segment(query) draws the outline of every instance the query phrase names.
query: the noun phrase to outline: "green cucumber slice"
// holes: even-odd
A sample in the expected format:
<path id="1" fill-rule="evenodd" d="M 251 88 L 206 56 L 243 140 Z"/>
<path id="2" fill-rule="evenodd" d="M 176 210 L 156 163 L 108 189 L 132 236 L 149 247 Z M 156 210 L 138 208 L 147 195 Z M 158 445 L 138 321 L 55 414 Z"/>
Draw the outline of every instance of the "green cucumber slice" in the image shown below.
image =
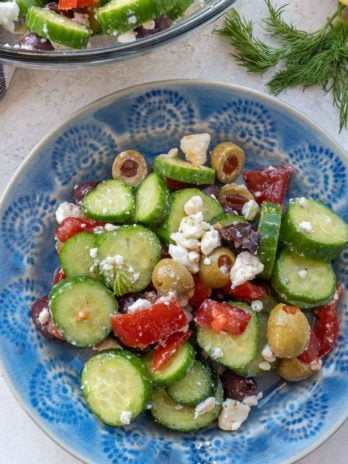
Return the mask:
<path id="1" fill-rule="evenodd" d="M 82 205 L 85 211 L 85 215 L 94 219 L 106 222 L 123 222 L 130 219 L 134 213 L 134 199 L 132 189 L 120 180 L 116 179 L 112 179 L 101 182 L 93 190 L 86 195 L 82 201 Z"/>
<path id="2" fill-rule="evenodd" d="M 98 280 L 88 277 L 77 277 L 66 279 L 54 286 L 49 295 L 49 303 L 52 314 L 53 320 L 66 341 L 76 346 L 83 347 L 93 346 L 104 340 L 111 331 L 111 319 L 118 309 L 118 304 L 112 293 L 107 289 L 103 283 Z"/>
<path id="3" fill-rule="evenodd" d="M 75 235 L 65 241 L 59 254 L 59 257 L 63 270 L 67 277 L 85 276 L 98 277 L 97 273 L 94 269 L 94 260 L 90 254 L 90 249 L 96 249 L 97 245 L 97 235 L 90 232 L 83 232 Z"/>
<path id="4" fill-rule="evenodd" d="M 143 181 L 136 192 L 135 199 L 135 221 L 147 225 L 152 225 L 159 224 L 164 221 L 168 213 L 170 205 L 170 195 L 169 190 L 164 181 L 157 173 L 150 173 Z"/>
<path id="5" fill-rule="evenodd" d="M 25 19 L 29 8 L 33 6 L 39 7 L 43 7 L 45 2 L 44 0 L 16 0 L 16 2 L 19 8 L 19 16 L 21 19 Z"/>
<path id="6" fill-rule="evenodd" d="M 212 222 L 213 225 L 218 224 L 222 227 L 226 227 L 226 226 L 243 222 L 247 222 L 247 220 L 242 216 L 237 215 L 239 214 L 228 213 L 224 213 L 216 217 Z"/>
<path id="7" fill-rule="evenodd" d="M 164 177 L 179 181 L 197 185 L 205 185 L 214 183 L 215 177 L 215 172 L 212 168 L 205 166 L 196 167 L 187 161 L 176 158 L 171 158 L 166 155 L 160 155 L 155 158 L 153 167 L 154 171 Z"/>
<path id="8" fill-rule="evenodd" d="M 185 432 L 198 430 L 207 426 L 213 422 L 218 416 L 220 412 L 223 399 L 223 392 L 222 385 L 218 377 L 215 383 L 215 406 L 213 410 L 205 413 L 195 418 L 195 406 L 183 406 L 173 401 L 166 391 L 160 389 L 156 389 L 152 398 L 152 405 L 151 412 L 155 421 L 172 430 Z"/>
<path id="9" fill-rule="evenodd" d="M 26 25 L 28 29 L 42 37 L 66 46 L 71 48 L 80 49 L 85 48 L 89 42 L 90 32 L 88 28 L 71 19 L 61 15 L 51 10 L 40 8 L 36 6 L 31 6 L 28 10 L 26 18 Z"/>
<path id="10" fill-rule="evenodd" d="M 266 374 L 265 371 L 258 366 L 262 362 L 266 362 L 261 353 L 263 349 L 267 343 L 267 328 L 268 314 L 260 312 L 257 315 L 259 323 L 259 337 L 257 349 L 255 357 L 249 363 L 242 367 L 233 370 L 238 374 L 242 376 L 248 377 L 252 377 Z M 276 368 L 278 364 L 278 360 L 270 363 L 272 369 Z"/>
<path id="11" fill-rule="evenodd" d="M 197 341 L 200 347 L 206 352 L 208 356 L 222 364 L 234 370 L 245 366 L 252 361 L 256 354 L 259 336 L 259 325 L 258 316 L 246 305 L 242 303 L 233 303 L 232 304 L 246 310 L 252 314 L 252 316 L 244 332 L 240 335 L 236 336 L 222 332 L 216 333 L 208 327 L 197 327 Z M 216 353 L 219 353 L 218 358 Z"/>
<path id="12" fill-rule="evenodd" d="M 109 425 L 115 426 L 128 425 L 129 421 L 135 419 L 146 407 L 151 398 L 152 392 L 152 386 L 145 366 L 140 358 L 130 352 L 123 350 L 109 350 L 98 354 L 89 359 L 83 368 L 81 380 L 81 385 L 87 404 L 94 414 L 99 417 L 101 421 Z"/>
<path id="13" fill-rule="evenodd" d="M 194 406 L 201 402 L 212 395 L 212 374 L 209 368 L 198 361 L 195 361 L 182 379 L 174 383 L 167 388 L 167 392 L 172 399 L 177 403 L 190 406 Z"/>
<path id="14" fill-rule="evenodd" d="M 129 225 L 120 227 L 114 231 L 101 234 L 98 240 L 98 251 L 99 271 L 109 286 L 113 288 L 117 296 L 121 296 L 126 293 L 133 292 L 138 292 L 146 288 L 151 281 L 151 278 L 153 269 L 160 258 L 161 246 L 156 234 L 150 230 L 140 225 Z M 107 265 L 111 258 L 112 269 Z"/>
<path id="15" fill-rule="evenodd" d="M 223 209 L 220 203 L 214 198 L 195 188 L 191 188 L 189 189 L 185 189 L 175 192 L 171 196 L 171 207 L 167 219 L 160 228 L 156 231 L 161 239 L 166 243 L 171 243 L 170 235 L 178 230 L 181 220 L 185 216 L 184 207 L 185 203 L 194 196 L 200 196 L 203 201 L 203 216 L 205 221 L 212 222 L 215 218 L 223 213 Z"/>
<path id="16" fill-rule="evenodd" d="M 258 250 L 258 256 L 261 262 L 264 266 L 264 270 L 259 276 L 265 279 L 270 279 L 271 277 L 276 257 L 278 243 L 281 224 L 282 213 L 282 209 L 280 205 L 268 202 L 263 202 L 261 209 L 260 218 L 258 226 L 258 231 L 260 234 L 260 242 Z"/>
<path id="17" fill-rule="evenodd" d="M 348 226 L 341 217 L 320 202 L 311 199 L 299 198 L 292 200 L 284 216 L 281 229 L 281 240 L 294 252 L 310 258 L 328 261 L 336 258 L 344 247 L 348 242 Z"/>
<path id="18" fill-rule="evenodd" d="M 282 302 L 298 306 L 305 309 L 324 304 L 332 298 L 335 292 L 336 282 L 336 278 L 335 273 L 330 263 L 316 260 L 297 255 L 288 250 L 283 250 L 280 255 L 275 265 L 271 281 L 273 289 L 275 290 Z"/>
<path id="19" fill-rule="evenodd" d="M 153 382 L 159 386 L 168 386 L 177 381 L 183 378 L 186 374 L 188 370 L 192 365 L 194 361 L 195 357 L 195 351 L 190 343 L 184 343 L 178 350 L 168 365 L 160 371 L 152 372 L 151 368 L 152 366 L 153 352 L 150 352 L 144 356 L 144 361 L 148 369 Z"/>

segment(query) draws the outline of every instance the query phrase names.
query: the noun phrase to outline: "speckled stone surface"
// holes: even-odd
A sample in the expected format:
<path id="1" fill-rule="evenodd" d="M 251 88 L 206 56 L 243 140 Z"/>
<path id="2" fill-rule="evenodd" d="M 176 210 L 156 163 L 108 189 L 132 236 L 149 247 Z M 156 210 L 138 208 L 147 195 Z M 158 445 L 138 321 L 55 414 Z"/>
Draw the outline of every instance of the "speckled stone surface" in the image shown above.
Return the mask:
<path id="1" fill-rule="evenodd" d="M 220 24 L 222 20 L 164 49 L 158 50 L 152 54 L 121 63 L 73 70 L 45 71 L 17 69 L 6 97 L 0 104 L 0 194 L 4 190 L 15 170 L 37 142 L 50 131 L 59 125 L 75 111 L 98 98 L 131 85 L 158 80 L 181 78 L 197 78 L 239 84 L 266 92 L 267 74 L 261 77 L 250 74 L 233 62 L 230 55 L 231 50 L 227 41 L 213 34 L 214 29 Z M 59 447 L 40 430 L 23 411 L 0 375 L 0 463 L 21 464 L 37 464 L 43 462 L 51 464 L 78 464 L 77 460 Z M 296 88 L 279 97 L 301 111 L 321 126 L 348 151 L 348 131 L 338 134 L 338 112 L 332 105 L 331 95 L 325 95 L 318 89 L 311 89 L 303 93 L 301 88 Z M 286 13 L 296 25 L 314 30 L 335 7 L 336 0 L 315 1 L 311 0 L 293 0 Z M 343 464 L 347 462 L 348 443 L 345 439 L 348 429 L 346 423 L 336 434 L 314 452 L 301 460 L 300 464 Z M 252 19 L 259 19 L 265 12 L 263 0 L 240 0 L 237 5 L 238 10 Z"/>

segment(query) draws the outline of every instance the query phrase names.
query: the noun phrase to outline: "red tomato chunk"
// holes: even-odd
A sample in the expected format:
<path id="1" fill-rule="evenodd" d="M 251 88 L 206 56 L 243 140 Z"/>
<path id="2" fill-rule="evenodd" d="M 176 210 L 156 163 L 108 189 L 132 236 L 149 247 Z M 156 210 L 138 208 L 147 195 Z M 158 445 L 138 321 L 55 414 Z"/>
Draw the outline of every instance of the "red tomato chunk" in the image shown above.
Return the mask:
<path id="1" fill-rule="evenodd" d="M 255 196 L 256 201 L 261 204 L 265 201 L 267 201 L 281 205 L 283 202 L 286 194 L 290 176 L 294 170 L 292 167 L 288 166 L 274 168 L 272 167 L 243 172 L 243 177 L 246 184 L 251 193 Z"/>
<path id="2" fill-rule="evenodd" d="M 87 218 L 81 218 L 69 217 L 64 219 L 62 223 L 58 226 L 55 232 L 55 238 L 63 242 L 80 232 L 93 231 L 93 229 L 99 226 L 104 226 L 105 223 L 97 221 Z"/>
<path id="3" fill-rule="evenodd" d="M 255 300 L 259 300 L 267 297 L 269 293 L 266 284 L 258 285 L 254 284 L 249 281 L 238 286 L 233 289 L 229 286 L 222 289 L 222 293 L 242 301 L 246 301 L 249 302 Z"/>
<path id="4" fill-rule="evenodd" d="M 196 316 L 197 324 L 203 327 L 209 327 L 216 333 L 223 331 L 233 335 L 239 335 L 244 332 L 251 318 L 251 314 L 242 309 L 226 303 L 221 303 L 211 300 L 205 300 L 198 310 Z"/>
<path id="5" fill-rule="evenodd" d="M 187 316 L 177 300 L 174 298 L 168 301 L 158 301 L 148 308 L 143 309 L 131 314 L 119 314 L 114 316 L 112 322 L 112 327 L 115 334 L 125 345 L 136 348 L 144 348 L 153 343 L 156 343 L 166 339 L 175 332 L 184 331 L 188 326 L 188 320 Z"/>
<path id="6" fill-rule="evenodd" d="M 198 309 L 203 302 L 203 301 L 207 299 L 211 296 L 212 290 L 212 289 L 203 283 L 202 282 L 199 277 L 196 273 L 193 277 L 195 286 L 194 288 L 194 292 L 193 296 L 189 301 L 190 306 L 194 309 Z"/>
<path id="7" fill-rule="evenodd" d="M 313 331 L 311 331 L 309 344 L 305 351 L 299 356 L 298 357 L 299 360 L 305 363 L 309 363 L 317 361 L 319 358 L 320 342 L 316 335 Z"/>
<path id="8" fill-rule="evenodd" d="M 187 331 L 186 333 L 182 332 L 175 333 L 170 336 L 165 342 L 156 346 L 154 353 L 152 364 L 152 371 L 155 372 L 160 370 L 166 367 L 170 362 L 175 355 L 178 350 L 185 342 L 191 335 L 191 331 Z"/>

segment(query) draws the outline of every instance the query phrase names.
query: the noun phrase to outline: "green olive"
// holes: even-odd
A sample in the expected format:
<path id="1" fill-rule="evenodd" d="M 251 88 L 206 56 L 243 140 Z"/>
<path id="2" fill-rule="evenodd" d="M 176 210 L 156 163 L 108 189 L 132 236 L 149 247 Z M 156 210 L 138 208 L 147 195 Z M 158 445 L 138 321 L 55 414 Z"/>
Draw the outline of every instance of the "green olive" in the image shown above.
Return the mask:
<path id="1" fill-rule="evenodd" d="M 283 359 L 281 360 L 277 371 L 279 376 L 284 379 L 288 381 L 300 381 L 305 379 L 309 377 L 314 374 L 317 370 L 312 368 L 311 364 L 302 362 L 297 358 L 290 359 Z"/>
<path id="2" fill-rule="evenodd" d="M 310 327 L 307 319 L 303 312 L 297 307 L 285 305 L 280 303 L 273 308 L 268 319 L 267 334 L 268 342 L 273 352 L 277 357 L 284 358 L 294 358 L 300 355 L 305 350 L 308 345 L 310 336 Z"/>
<path id="3" fill-rule="evenodd" d="M 186 267 L 175 261 L 172 259 L 166 258 L 159 261 L 154 268 L 152 275 L 152 283 L 158 292 L 163 295 L 168 295 L 171 291 L 177 295 L 188 295 L 194 288 L 194 281 L 192 276 Z"/>
<path id="4" fill-rule="evenodd" d="M 226 286 L 231 283 L 230 276 L 230 272 L 235 260 L 235 255 L 230 249 L 223 247 L 218 247 L 209 256 L 201 258 L 199 276 L 202 282 L 209 286 L 211 288 L 221 288 Z"/>
<path id="5" fill-rule="evenodd" d="M 112 167 L 112 177 L 116 179 L 120 179 L 128 185 L 134 187 L 138 187 L 147 174 L 148 171 L 146 162 L 143 156 L 138 151 L 134 150 L 127 150 L 118 154 L 114 160 Z"/>
<path id="6" fill-rule="evenodd" d="M 211 156 L 211 164 L 216 173 L 218 180 L 223 183 L 227 183 L 232 181 L 236 179 L 240 174 L 244 166 L 245 160 L 245 155 L 243 150 L 238 146 L 231 142 L 224 142 L 217 145 L 213 150 Z"/>

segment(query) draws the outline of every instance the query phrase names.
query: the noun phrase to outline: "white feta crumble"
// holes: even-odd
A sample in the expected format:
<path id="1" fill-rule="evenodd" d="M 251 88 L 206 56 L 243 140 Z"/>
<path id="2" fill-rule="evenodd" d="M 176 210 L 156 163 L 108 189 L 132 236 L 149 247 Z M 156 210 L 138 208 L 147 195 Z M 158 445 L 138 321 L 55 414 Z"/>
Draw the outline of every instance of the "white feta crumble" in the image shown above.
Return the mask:
<path id="1" fill-rule="evenodd" d="M 92 259 L 96 259 L 97 257 L 98 252 L 98 248 L 92 248 L 89 250 L 89 254 Z"/>
<path id="2" fill-rule="evenodd" d="M 247 419 L 250 411 L 250 407 L 243 403 L 236 400 L 230 399 L 226 399 L 222 404 L 222 410 L 219 416 L 218 421 L 218 425 L 220 429 L 227 431 L 235 431 L 239 429 L 244 421 Z"/>
<path id="3" fill-rule="evenodd" d="M 201 238 L 204 232 L 209 226 L 203 220 L 203 212 L 197 212 L 199 213 L 192 214 L 184 217 L 181 221 L 178 230 L 182 233 L 185 238 Z"/>
<path id="4" fill-rule="evenodd" d="M 41 325 L 43 325 L 47 324 L 50 320 L 50 315 L 49 311 L 47 307 L 44 307 L 39 314 L 38 319 L 38 320 Z"/>
<path id="5" fill-rule="evenodd" d="M 179 154 L 179 152 L 178 148 L 174 148 L 170 149 L 166 155 L 169 158 L 177 158 Z"/>
<path id="6" fill-rule="evenodd" d="M 131 26 L 132 25 L 137 23 L 137 17 L 134 15 L 133 15 L 128 18 L 128 22 Z"/>
<path id="7" fill-rule="evenodd" d="M 173 260 L 185 266 L 193 273 L 198 273 L 199 269 L 198 263 L 192 262 L 192 255 L 190 261 L 189 256 L 189 252 L 186 248 L 176 245 L 170 244 L 169 247 L 168 251 Z M 198 256 L 198 261 L 199 259 L 199 255 L 197 252 Z M 195 252 L 190 252 L 193 253 Z"/>
<path id="8" fill-rule="evenodd" d="M 84 212 L 82 207 L 73 203 L 66 202 L 62 202 L 58 207 L 55 214 L 58 224 L 61 224 L 66 218 L 71 217 L 79 218 L 84 217 Z"/>
<path id="9" fill-rule="evenodd" d="M 186 215 L 189 215 L 198 213 L 203 211 L 203 201 L 201 197 L 197 195 L 194 196 L 193 196 L 185 203 L 184 207 L 184 211 Z"/>
<path id="10" fill-rule="evenodd" d="M 110 223 L 106 223 L 104 226 L 104 230 L 106 231 L 110 231 L 110 232 L 115 230 L 119 228 L 120 227 Z"/>
<path id="11" fill-rule="evenodd" d="M 151 306 L 151 302 L 146 299 L 140 298 L 139 298 L 131 305 L 127 307 L 127 313 L 133 313 L 139 310 L 141 310 L 147 308 Z"/>
<path id="12" fill-rule="evenodd" d="M 220 358 L 224 356 L 224 354 L 221 348 L 217 347 L 210 352 L 210 357 L 215 360 Z"/>
<path id="13" fill-rule="evenodd" d="M 215 249 L 221 245 L 220 235 L 219 235 L 218 231 L 211 227 L 208 231 L 204 232 L 204 233 L 201 239 L 201 251 L 203 255 L 208 255 L 212 253 Z"/>
<path id="14" fill-rule="evenodd" d="M 144 29 L 151 30 L 155 28 L 155 21 L 151 20 L 148 21 L 142 24 L 142 26 Z"/>
<path id="15" fill-rule="evenodd" d="M 259 312 L 263 310 L 263 304 L 261 300 L 255 300 L 251 302 L 251 309 L 255 312 Z"/>
<path id="16" fill-rule="evenodd" d="M 312 371 L 319 371 L 321 369 L 322 365 L 322 360 L 320 359 L 316 359 L 318 360 L 315 360 L 310 363 L 310 367 Z"/>
<path id="17" fill-rule="evenodd" d="M 197 405 L 196 404 L 194 418 L 196 419 L 200 416 L 211 411 L 215 408 L 216 402 L 215 397 L 212 396 L 207 398 L 203 401 Z"/>
<path id="18" fill-rule="evenodd" d="M 243 206 L 242 211 L 242 215 L 249 221 L 253 221 L 257 215 L 260 209 L 259 206 L 255 200 L 248 200 Z"/>
<path id="19" fill-rule="evenodd" d="M 301 279 L 305 279 L 308 273 L 308 271 L 306 269 L 302 269 L 298 271 L 298 274 Z"/>
<path id="20" fill-rule="evenodd" d="M 269 371 L 271 368 L 271 364 L 269 362 L 265 361 L 258 363 L 258 367 L 262 370 Z"/>
<path id="21" fill-rule="evenodd" d="M 306 198 L 304 197 L 300 197 L 298 200 L 298 204 L 302 207 L 304 208 L 308 206 L 308 202 Z"/>
<path id="22" fill-rule="evenodd" d="M 135 41 L 136 41 L 136 35 L 134 31 L 129 31 L 118 35 L 117 40 L 120 43 L 129 43 Z"/>
<path id="23" fill-rule="evenodd" d="M 200 247 L 200 244 L 199 239 L 193 238 L 185 238 L 183 234 L 179 232 L 175 232 L 170 235 L 171 239 L 178 245 L 184 248 L 192 250 L 196 250 L 198 251 Z"/>
<path id="24" fill-rule="evenodd" d="M 0 2 L 0 25 L 9 32 L 14 33 L 15 27 L 15 22 L 18 21 L 19 15 L 19 8 L 16 1 L 8 1 L 6 2 Z"/>
<path id="25" fill-rule="evenodd" d="M 310 233 L 313 231 L 313 227 L 311 222 L 307 221 L 302 221 L 299 225 L 298 227 L 299 231 L 303 232 Z"/>
<path id="26" fill-rule="evenodd" d="M 263 271 L 264 266 L 257 257 L 249 252 L 245 251 L 237 255 L 236 261 L 231 269 L 230 274 L 231 279 L 232 283 L 232 289 L 250 280 L 254 279 L 257 275 Z"/>
<path id="27" fill-rule="evenodd" d="M 120 416 L 120 420 L 123 425 L 129 425 L 131 421 L 131 412 L 129 411 L 122 411 Z"/>
<path id="28" fill-rule="evenodd" d="M 243 403 L 244 404 L 250 407 L 259 405 L 258 404 L 258 396 L 256 395 L 251 395 L 244 397 L 242 401 Z"/>
<path id="29" fill-rule="evenodd" d="M 207 158 L 207 153 L 211 138 L 209 134 L 205 133 L 200 134 L 193 134 L 183 137 L 180 142 L 180 149 L 184 152 L 186 160 L 190 162 L 195 166 L 201 166 L 206 162 Z"/>
<path id="30" fill-rule="evenodd" d="M 266 344 L 262 350 L 261 354 L 262 356 L 265 360 L 266 361 L 270 363 L 274 362 L 276 359 L 276 357 L 270 347 L 269 344 Z"/>
<path id="31" fill-rule="evenodd" d="M 257 192 L 254 192 L 254 196 L 257 198 L 261 196 L 263 194 L 259 191 L 255 191 Z"/>
<path id="32" fill-rule="evenodd" d="M 210 258 L 206 257 L 205 257 L 203 261 L 204 265 L 207 265 L 208 266 L 212 264 L 212 260 Z"/>

